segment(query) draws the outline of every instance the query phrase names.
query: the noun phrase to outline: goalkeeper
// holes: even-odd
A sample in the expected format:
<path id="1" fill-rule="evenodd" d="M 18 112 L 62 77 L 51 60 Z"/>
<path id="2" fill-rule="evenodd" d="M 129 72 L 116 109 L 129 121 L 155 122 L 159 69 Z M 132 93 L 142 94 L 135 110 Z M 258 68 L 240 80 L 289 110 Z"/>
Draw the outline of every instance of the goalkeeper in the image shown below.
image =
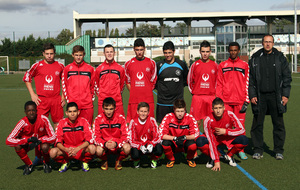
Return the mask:
<path id="1" fill-rule="evenodd" d="M 140 165 L 140 159 L 143 154 L 151 154 L 151 163 L 150 165 L 153 170 L 157 167 L 157 161 L 162 154 L 163 150 L 161 143 L 160 145 L 161 140 L 159 135 L 158 128 L 155 118 L 149 117 L 150 109 L 149 104 L 145 102 L 139 102 L 137 109 L 137 115 L 139 116 L 129 122 L 129 140 L 131 147 L 131 157 L 134 161 L 134 167 L 139 169 Z"/>
<path id="2" fill-rule="evenodd" d="M 197 166 L 193 158 L 197 149 L 197 147 L 194 140 L 199 136 L 199 131 L 198 127 L 197 122 L 194 117 L 186 112 L 186 105 L 184 100 L 179 99 L 174 102 L 174 112 L 166 115 L 161 123 L 159 128 L 162 138 L 162 145 L 166 156 L 169 161 L 166 166 L 168 168 L 173 168 L 175 161 L 174 152 L 183 152 L 187 153 L 187 161 L 189 166 L 193 168 Z"/>
<path id="3" fill-rule="evenodd" d="M 15 150 L 18 155 L 25 164 L 25 168 L 23 174 L 24 175 L 29 175 L 33 170 L 33 166 L 32 162 L 28 156 L 27 152 L 35 148 L 40 151 L 43 158 L 43 167 L 45 173 L 49 173 L 52 171 L 51 167 L 49 163 L 50 159 L 49 152 L 50 148 L 50 144 L 54 143 L 56 136 L 50 123 L 46 116 L 37 114 L 37 108 L 36 104 L 32 101 L 26 102 L 24 107 L 26 116 L 21 119 L 17 124 L 6 140 L 6 144 L 15 148 Z"/>

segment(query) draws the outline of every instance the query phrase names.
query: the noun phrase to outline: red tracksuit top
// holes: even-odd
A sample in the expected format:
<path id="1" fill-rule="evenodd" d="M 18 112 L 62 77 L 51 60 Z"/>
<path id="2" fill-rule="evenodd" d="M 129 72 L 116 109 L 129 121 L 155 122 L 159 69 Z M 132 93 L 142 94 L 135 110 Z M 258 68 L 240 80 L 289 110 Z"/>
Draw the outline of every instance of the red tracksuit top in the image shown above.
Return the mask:
<path id="1" fill-rule="evenodd" d="M 30 69 L 26 71 L 25 76 L 24 74 L 23 81 L 25 82 L 29 82 L 31 83 L 33 78 L 35 78 L 35 82 L 36 92 L 38 96 L 49 97 L 59 96 L 60 94 L 60 86 L 61 88 L 60 82 L 62 74 L 64 67 L 64 65 L 56 61 L 51 64 L 48 64 L 43 60 L 32 65 Z"/>
<path id="2" fill-rule="evenodd" d="M 176 117 L 174 113 L 170 113 L 166 115 L 162 121 L 162 122 L 159 127 L 161 138 L 165 135 L 169 135 L 179 137 L 179 136 L 188 135 L 194 135 L 196 139 L 199 135 L 199 131 L 198 127 L 197 122 L 193 116 L 187 113 L 184 115 L 183 119 L 179 120 Z"/>
<path id="3" fill-rule="evenodd" d="M 56 133 L 57 137 L 56 142 L 55 144 L 60 143 L 64 145 L 66 147 L 76 147 L 80 145 L 86 141 L 90 143 L 91 144 L 93 144 L 93 140 L 92 133 L 90 126 L 90 125 L 86 119 L 82 117 L 78 117 L 75 122 L 76 123 L 71 123 L 69 119 L 65 118 L 61 120 L 56 128 Z"/>
<path id="4" fill-rule="evenodd" d="M 16 147 L 14 146 L 28 144 L 27 140 L 31 137 L 36 137 L 43 143 L 47 143 L 51 144 L 55 142 L 56 136 L 51 125 L 51 124 L 46 116 L 38 114 L 36 120 L 34 124 L 31 124 L 26 116 L 21 119 L 9 135 L 6 140 L 6 144 L 9 146 Z"/>
<path id="5" fill-rule="evenodd" d="M 93 108 L 93 103 L 95 96 L 95 77 L 94 68 L 90 65 L 84 62 L 78 65 L 75 61 L 70 64 L 66 66 L 63 72 L 62 79 L 63 92 L 66 99 L 68 103 L 70 102 L 74 102 L 78 104 L 79 109 L 84 109 Z"/>
<path id="6" fill-rule="evenodd" d="M 216 96 L 222 98 L 222 99 L 225 103 L 234 104 L 244 104 L 242 103 L 247 102 L 249 103 L 248 91 L 249 81 L 249 68 L 248 63 L 242 61 L 239 57 L 235 60 L 229 59 L 221 63 L 220 64 L 218 68 L 217 86 L 216 91 Z"/>
<path id="7" fill-rule="evenodd" d="M 129 140 L 131 147 L 135 148 L 140 149 L 140 146 L 148 144 L 152 144 L 154 146 L 162 141 L 161 140 L 159 133 L 157 124 L 155 118 L 149 116 L 143 124 L 139 119 L 139 118 L 132 119 L 129 124 Z"/>
<path id="8" fill-rule="evenodd" d="M 199 60 L 192 64 L 192 65 L 189 71 L 187 80 L 189 89 L 192 95 L 215 95 L 216 93 L 216 89 L 217 71 L 218 67 L 216 63 L 210 59 L 209 62 L 205 63 L 200 60 Z"/>
<path id="9" fill-rule="evenodd" d="M 226 143 L 229 138 L 232 140 L 231 136 L 239 136 L 244 134 L 245 133 L 245 129 L 239 120 L 234 113 L 230 111 L 224 110 L 223 116 L 220 120 L 216 120 L 213 114 L 213 112 L 208 116 L 204 118 L 203 122 L 204 126 L 204 132 L 209 142 L 210 155 L 213 161 L 214 159 L 217 163 L 219 160 L 218 150 L 217 149 L 216 142 L 218 142 L 222 143 L 226 145 L 230 144 Z M 215 135 L 215 128 L 225 128 L 226 130 L 226 134 L 224 135 Z"/>
<path id="10" fill-rule="evenodd" d="M 107 118 L 103 112 L 96 117 L 93 126 L 94 138 L 95 144 L 99 146 L 104 147 L 105 142 L 111 140 L 117 143 L 118 148 L 122 147 L 124 143 L 128 141 L 128 130 L 126 122 L 124 116 L 120 114 L 115 112 L 111 118 Z"/>
<path id="11" fill-rule="evenodd" d="M 122 93 L 124 88 L 125 80 L 125 71 L 123 67 L 116 62 L 114 60 L 114 62 L 110 64 L 105 61 L 100 65 L 97 68 L 95 72 L 95 78 L 96 90 L 98 98 L 98 105 L 102 104 L 103 100 L 108 97 L 112 97 L 117 103 L 118 104 L 122 103 Z"/>
<path id="12" fill-rule="evenodd" d="M 157 75 L 156 62 L 151 59 L 146 57 L 141 61 L 140 61 L 135 58 L 133 58 L 127 62 L 125 64 L 126 83 L 131 85 L 129 101 L 129 103 L 138 103 L 142 101 L 145 102 L 149 103 L 153 103 L 154 102 L 152 89 L 153 90 L 155 88 L 155 84 L 157 79 Z"/>

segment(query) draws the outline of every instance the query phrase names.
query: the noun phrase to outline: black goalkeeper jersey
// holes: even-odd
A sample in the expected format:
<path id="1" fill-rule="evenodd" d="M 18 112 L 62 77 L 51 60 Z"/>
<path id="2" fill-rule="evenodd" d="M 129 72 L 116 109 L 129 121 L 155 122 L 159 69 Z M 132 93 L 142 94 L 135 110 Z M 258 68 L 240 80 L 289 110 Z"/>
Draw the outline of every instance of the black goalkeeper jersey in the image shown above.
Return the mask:
<path id="1" fill-rule="evenodd" d="M 156 88 L 158 92 L 157 97 L 157 104 L 163 106 L 173 106 L 173 102 L 177 99 L 183 99 L 184 87 L 185 86 L 187 86 L 187 82 L 188 68 L 185 62 L 182 61 L 178 59 L 174 59 L 176 60 L 171 64 L 166 63 L 165 60 L 160 61 L 156 63 L 157 69 L 157 79 Z"/>

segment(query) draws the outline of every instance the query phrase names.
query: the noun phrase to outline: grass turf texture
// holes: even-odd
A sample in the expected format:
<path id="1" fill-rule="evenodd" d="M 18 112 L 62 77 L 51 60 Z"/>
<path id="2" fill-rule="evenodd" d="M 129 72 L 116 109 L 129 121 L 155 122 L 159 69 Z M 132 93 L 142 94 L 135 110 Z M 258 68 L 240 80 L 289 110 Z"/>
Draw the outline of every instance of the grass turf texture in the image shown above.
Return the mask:
<path id="1" fill-rule="evenodd" d="M 42 166 L 37 166 L 32 174 L 28 176 L 22 176 L 24 165 L 23 163 L 12 148 L 5 145 L 5 140 L 16 124 L 24 115 L 23 107 L 26 100 L 30 100 L 30 96 L 22 80 L 23 75 L 19 74 L 11 75 L 0 75 L 0 90 L 1 108 L 0 113 L 1 125 L 0 123 L 1 131 L 0 135 L 1 139 L 0 148 L 1 153 L 0 176 L 0 189 L 35 189 L 39 188 L 48 189 L 98 189 L 102 188 L 111 189 L 179 189 L 187 188 L 192 189 L 200 188 L 209 189 L 260 189 L 237 168 L 229 166 L 227 163 L 221 162 L 221 172 L 214 172 L 204 167 L 208 158 L 203 155 L 197 160 L 197 168 L 190 168 L 185 163 L 175 164 L 174 168 L 169 169 L 165 167 L 166 161 L 155 170 L 145 167 L 138 169 L 131 168 L 132 162 L 126 160 L 122 171 L 115 171 L 113 167 L 114 163 L 111 162 L 108 171 L 103 171 L 99 168 L 100 164 L 96 162 L 90 164 L 90 172 L 84 172 L 74 164 L 71 169 L 64 173 L 58 173 L 58 169 L 59 165 L 54 164 L 54 170 L 49 174 L 44 174 Z M 286 138 L 284 160 L 282 161 L 275 160 L 274 156 L 271 150 L 273 149 L 272 126 L 270 117 L 266 116 L 264 132 L 265 148 L 264 158 L 260 160 L 255 160 L 251 158 L 252 154 L 250 132 L 252 121 L 252 116 L 251 108 L 247 109 L 246 122 L 246 135 L 250 140 L 250 144 L 245 151 L 249 159 L 245 161 L 241 161 L 236 155 L 236 162 L 264 186 L 268 189 L 298 189 L 300 164 L 299 159 L 300 128 L 297 126 L 299 122 L 299 114 L 298 107 L 300 104 L 298 96 L 300 93 L 300 74 L 293 74 L 291 97 L 288 104 L 288 113 L 284 115 L 284 119 L 286 127 Z M 185 99 L 189 110 L 191 99 L 191 95 L 185 87 Z M 126 108 L 128 103 L 128 92 L 126 89 L 123 95 L 124 103 L 124 108 Z M 34 151 L 30 151 L 29 155 L 32 160 L 34 157 Z M 96 106 L 98 101 L 95 101 L 95 115 L 97 112 Z"/>

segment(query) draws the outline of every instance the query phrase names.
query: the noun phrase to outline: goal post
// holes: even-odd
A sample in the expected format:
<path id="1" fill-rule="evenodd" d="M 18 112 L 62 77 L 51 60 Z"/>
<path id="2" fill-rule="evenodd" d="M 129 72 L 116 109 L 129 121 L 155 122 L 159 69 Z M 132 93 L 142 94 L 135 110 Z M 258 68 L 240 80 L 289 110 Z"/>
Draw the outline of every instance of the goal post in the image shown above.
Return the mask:
<path id="1" fill-rule="evenodd" d="M 10 72 L 9 67 L 9 57 L 7 56 L 0 56 L 0 67 L 1 73 L 5 73 L 9 74 L 9 70 Z"/>

